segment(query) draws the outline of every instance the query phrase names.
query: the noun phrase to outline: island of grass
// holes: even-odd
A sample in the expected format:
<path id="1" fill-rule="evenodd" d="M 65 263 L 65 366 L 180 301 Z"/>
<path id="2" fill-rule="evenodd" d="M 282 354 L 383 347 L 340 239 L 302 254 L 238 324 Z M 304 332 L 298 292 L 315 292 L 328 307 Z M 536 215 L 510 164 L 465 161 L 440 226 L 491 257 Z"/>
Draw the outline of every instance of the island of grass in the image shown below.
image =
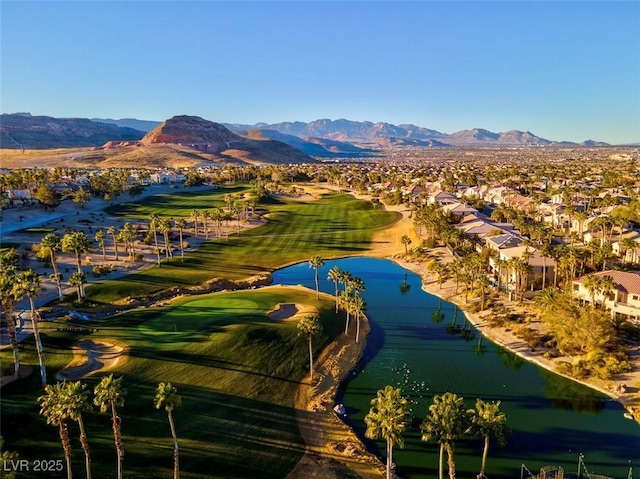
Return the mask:
<path id="1" fill-rule="evenodd" d="M 128 346 L 128 358 L 109 372 L 124 377 L 127 391 L 125 406 L 121 409 L 125 476 L 143 478 L 172 477 L 172 443 L 166 414 L 153 408 L 154 389 L 159 382 L 172 382 L 183 398 L 183 405 L 173 412 L 179 439 L 181 478 L 223 477 L 244 478 L 285 477 L 303 455 L 305 444 L 299 434 L 293 403 L 295 390 L 308 370 L 307 338 L 298 335 L 297 320 L 286 321 L 270 318 L 268 313 L 284 303 L 296 303 L 317 310 L 323 327 L 323 334 L 313 339 L 316 353 L 339 335 L 345 320 L 335 314 L 333 301 L 326 297 L 316 298 L 315 292 L 301 288 L 274 286 L 260 289 L 216 293 L 181 299 L 166 307 L 133 311 L 100 321 L 99 331 L 89 334 L 64 332 L 59 323 L 42 323 L 49 381 L 54 381 L 54 374 L 71 359 L 70 346 L 83 339 L 122 343 Z M 28 378 L 3 387 L 3 431 L 5 443 L 18 450 L 21 458 L 41 457 L 54 458 L 63 457 L 56 428 L 46 425 L 38 410 L 35 398 L 41 393 L 38 374 L 33 374 Z M 92 454 L 93 478 L 114 477 L 116 464 L 109 416 L 92 412 L 84 415 Z M 80 473 L 84 455 L 77 443 L 78 433 L 76 424 L 69 424 L 73 447 L 73 467 Z M 23 344 L 22 361 L 37 365 L 32 339 Z M 98 374 L 84 380 L 91 390 L 103 374 Z M 2 352 L 3 361 L 9 359 L 8 352 Z M 80 328 L 87 324 L 64 324 Z"/>

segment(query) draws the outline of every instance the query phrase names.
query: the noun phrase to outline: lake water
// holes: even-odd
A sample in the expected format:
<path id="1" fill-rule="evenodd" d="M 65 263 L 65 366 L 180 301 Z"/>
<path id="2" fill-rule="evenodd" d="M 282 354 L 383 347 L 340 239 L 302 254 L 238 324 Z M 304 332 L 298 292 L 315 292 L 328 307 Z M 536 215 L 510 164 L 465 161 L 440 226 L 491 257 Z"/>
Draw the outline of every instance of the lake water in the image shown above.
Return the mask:
<path id="1" fill-rule="evenodd" d="M 493 442 L 490 447 L 486 473 L 489 478 L 517 478 L 526 469 L 536 474 L 542 466 L 560 465 L 568 472 L 576 473 L 579 454 L 583 454 L 588 473 L 626 479 L 631 466 L 640 475 L 640 425 L 623 417 L 623 407 L 602 394 L 531 364 L 483 339 L 479 348 L 479 333 L 467 323 L 463 314 L 453 305 L 423 291 L 419 276 L 387 260 L 367 258 L 350 258 L 326 262 L 319 272 L 320 286 L 323 291 L 334 294 L 334 283 L 326 280 L 329 269 L 335 265 L 364 280 L 366 289 L 363 293 L 372 328 L 362 360 L 341 391 L 339 399 L 347 407 L 349 423 L 362 438 L 365 429 L 364 420 L 376 391 L 388 384 L 400 387 L 412 404 L 414 423 L 410 431 L 405 433 L 405 449 L 394 448 L 394 458 L 400 477 L 412 479 L 437 477 L 438 444 L 421 442 L 418 425 L 424 417 L 433 395 L 450 391 L 464 397 L 466 405 L 471 409 L 477 398 L 501 402 L 501 410 L 507 414 L 511 431 L 507 436 L 507 445 L 501 449 Z M 481 439 L 456 442 L 455 456 L 459 478 L 474 478 L 480 469 Z M 305 262 L 274 272 L 274 284 L 301 284 L 314 289 L 314 270 Z M 379 456 L 385 450 L 383 442 L 364 441 Z M 440 309 L 445 319 L 438 324 L 433 322 L 431 314 Z M 451 328 L 454 318 L 457 328 Z"/>

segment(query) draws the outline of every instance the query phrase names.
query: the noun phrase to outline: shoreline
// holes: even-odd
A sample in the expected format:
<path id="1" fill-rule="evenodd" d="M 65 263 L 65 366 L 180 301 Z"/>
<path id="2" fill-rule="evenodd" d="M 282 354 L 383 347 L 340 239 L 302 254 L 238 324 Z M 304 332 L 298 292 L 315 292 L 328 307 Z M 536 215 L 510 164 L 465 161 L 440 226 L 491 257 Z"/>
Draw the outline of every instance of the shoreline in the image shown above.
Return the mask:
<path id="1" fill-rule="evenodd" d="M 633 406 L 640 398 L 640 394 L 637 390 L 633 393 L 629 392 L 624 396 L 613 391 L 615 384 L 621 382 L 620 379 L 603 380 L 596 378 L 580 379 L 558 372 L 556 366 L 558 362 L 572 359 L 568 357 L 560 357 L 552 359 L 544 358 L 543 353 L 548 349 L 541 346 L 536 347 L 534 352 L 522 339 L 517 337 L 515 333 L 502 327 L 490 327 L 485 317 L 492 313 L 492 309 L 488 308 L 483 311 L 476 313 L 469 311 L 469 304 L 465 302 L 462 294 L 454 294 L 455 286 L 451 285 L 452 280 L 445 281 L 440 289 L 435 274 L 431 275 L 420 267 L 423 263 L 412 263 L 393 257 L 389 259 L 404 268 L 418 275 L 421 279 L 422 290 L 426 292 L 456 305 L 481 335 L 491 342 L 502 347 L 527 361 L 552 373 L 566 378 L 597 391 L 622 405 L 625 410 L 633 415 L 636 422 L 640 422 L 640 411 Z M 632 372 L 621 375 L 635 382 L 628 385 L 635 389 L 639 389 L 635 385 L 640 375 L 637 365 L 631 360 L 633 368 Z M 526 310 L 523 306 L 501 299 L 509 310 Z"/>

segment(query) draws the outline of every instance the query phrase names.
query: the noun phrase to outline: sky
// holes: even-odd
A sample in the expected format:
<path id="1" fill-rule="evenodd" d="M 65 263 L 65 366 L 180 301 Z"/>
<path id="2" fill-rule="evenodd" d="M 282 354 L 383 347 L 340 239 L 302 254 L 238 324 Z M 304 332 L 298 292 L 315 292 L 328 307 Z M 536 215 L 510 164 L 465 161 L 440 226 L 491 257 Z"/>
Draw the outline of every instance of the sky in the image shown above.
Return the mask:
<path id="1" fill-rule="evenodd" d="M 447 133 L 479 127 L 496 132 L 518 129 L 552 140 L 582 141 L 592 139 L 616 144 L 640 142 L 640 1 L 472 1 L 159 1 L 60 1 L 0 0 L 0 109 L 2 113 L 26 112 L 56 117 L 165 119 L 183 114 L 200 116 L 214 122 L 253 124 L 258 122 L 309 121 L 323 118 L 413 124 Z"/>

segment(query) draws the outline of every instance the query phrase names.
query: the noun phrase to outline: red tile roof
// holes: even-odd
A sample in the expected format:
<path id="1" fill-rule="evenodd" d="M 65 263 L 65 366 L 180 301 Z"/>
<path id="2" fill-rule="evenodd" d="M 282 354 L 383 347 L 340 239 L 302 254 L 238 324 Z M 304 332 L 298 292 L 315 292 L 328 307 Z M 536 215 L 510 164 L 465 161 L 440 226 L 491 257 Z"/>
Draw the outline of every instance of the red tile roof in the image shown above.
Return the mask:
<path id="1" fill-rule="evenodd" d="M 598 276 L 610 275 L 617 285 L 617 289 L 629 293 L 640 294 L 640 271 L 629 272 L 613 270 L 609 270 L 607 271 L 594 273 Z M 584 276 L 576 280 L 582 284 Z"/>

